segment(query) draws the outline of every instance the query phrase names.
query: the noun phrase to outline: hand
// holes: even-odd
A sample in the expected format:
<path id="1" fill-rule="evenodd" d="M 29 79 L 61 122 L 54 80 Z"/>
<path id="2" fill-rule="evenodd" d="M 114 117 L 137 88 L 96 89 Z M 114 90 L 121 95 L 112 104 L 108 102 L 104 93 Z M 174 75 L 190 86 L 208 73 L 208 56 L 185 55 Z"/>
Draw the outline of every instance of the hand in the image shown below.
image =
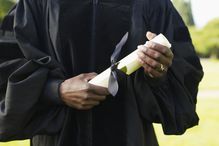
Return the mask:
<path id="1" fill-rule="evenodd" d="M 144 45 L 137 46 L 139 51 L 137 52 L 139 61 L 142 65 L 146 74 L 153 78 L 159 78 L 165 75 L 168 69 L 171 65 L 172 64 L 173 56 L 174 56 L 170 48 L 164 46 L 153 42 L 149 40 L 153 39 L 156 35 L 156 34 L 149 32 L 147 32 L 146 37 L 147 37 L 149 41 Z"/>
<path id="2" fill-rule="evenodd" d="M 61 97 L 60 97 L 65 104 L 73 108 L 75 108 L 79 110 L 87 110 L 93 108 L 93 107 L 98 105 L 101 101 L 105 100 L 106 97 L 109 93 L 107 89 L 107 88 L 102 87 L 93 85 L 87 82 L 96 76 L 96 73 L 84 73 L 86 74 L 81 74 L 77 76 L 66 80 L 61 84 L 60 89 L 60 93 Z"/>

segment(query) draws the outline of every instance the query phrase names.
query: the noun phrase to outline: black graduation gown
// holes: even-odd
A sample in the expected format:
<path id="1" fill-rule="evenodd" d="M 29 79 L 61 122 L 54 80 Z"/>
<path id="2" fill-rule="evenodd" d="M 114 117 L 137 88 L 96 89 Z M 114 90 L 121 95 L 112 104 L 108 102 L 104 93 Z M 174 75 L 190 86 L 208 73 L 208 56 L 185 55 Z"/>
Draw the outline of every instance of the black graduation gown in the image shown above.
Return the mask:
<path id="1" fill-rule="evenodd" d="M 158 145 L 152 125 L 153 122 L 161 123 L 165 134 L 183 134 L 186 129 L 198 124 L 198 117 L 195 111 L 196 97 L 199 83 L 203 74 L 199 60 L 195 53 L 187 28 L 169 0 L 137 0 L 133 1 L 123 0 L 73 0 L 19 0 L 15 11 L 14 30 L 18 44 L 24 57 L 7 60 L 0 64 L 0 140 L 5 141 L 30 138 L 32 146 L 154 146 Z M 157 33 L 163 33 L 173 45 L 174 60 L 165 77 L 157 80 L 145 76 L 141 68 L 129 77 L 118 71 L 119 79 L 119 92 L 115 98 L 109 96 L 105 101 L 90 111 L 80 111 L 67 107 L 60 101 L 58 89 L 61 82 L 66 79 L 84 72 L 100 72 L 110 66 L 110 57 L 116 45 L 125 33 L 129 32 L 128 41 L 122 51 L 121 58 L 136 49 L 137 45 L 142 44 L 146 41 L 145 34 L 147 30 Z M 4 48 L 0 48 L 0 52 L 4 52 Z"/>

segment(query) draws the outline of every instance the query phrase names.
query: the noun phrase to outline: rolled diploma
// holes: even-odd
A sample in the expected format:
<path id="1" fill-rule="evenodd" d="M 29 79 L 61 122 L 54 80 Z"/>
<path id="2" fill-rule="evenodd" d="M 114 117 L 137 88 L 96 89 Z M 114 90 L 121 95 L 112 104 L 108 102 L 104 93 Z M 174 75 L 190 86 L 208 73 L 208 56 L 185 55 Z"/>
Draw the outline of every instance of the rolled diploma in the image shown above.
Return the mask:
<path id="1" fill-rule="evenodd" d="M 137 53 L 137 49 L 131 53 L 124 58 L 120 60 L 118 65 L 117 68 L 118 69 L 122 71 L 128 75 L 129 75 L 140 68 L 141 66 L 137 59 L 138 58 Z M 91 80 L 88 82 L 95 85 L 104 87 L 108 88 L 108 84 L 111 71 L 111 69 L 109 68 L 107 69 L 95 77 Z M 150 41 L 160 44 L 169 48 L 172 46 L 163 34 L 159 34 L 154 38 Z"/>

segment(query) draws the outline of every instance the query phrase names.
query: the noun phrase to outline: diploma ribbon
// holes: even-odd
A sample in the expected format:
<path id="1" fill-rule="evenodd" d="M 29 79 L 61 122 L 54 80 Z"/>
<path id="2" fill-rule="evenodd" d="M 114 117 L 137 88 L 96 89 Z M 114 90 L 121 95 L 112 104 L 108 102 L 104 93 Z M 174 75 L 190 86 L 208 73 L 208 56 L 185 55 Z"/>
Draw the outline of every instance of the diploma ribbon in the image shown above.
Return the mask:
<path id="1" fill-rule="evenodd" d="M 119 63 L 118 61 L 117 63 L 117 60 L 119 56 L 122 49 L 122 48 L 126 42 L 128 38 L 128 31 L 122 38 L 120 42 L 117 44 L 115 49 L 112 55 L 111 56 L 111 68 L 110 66 L 111 71 L 109 79 L 108 88 L 108 90 L 112 96 L 116 96 L 117 93 L 119 88 L 118 82 L 117 78 L 118 79 L 116 71 L 117 67 Z"/>

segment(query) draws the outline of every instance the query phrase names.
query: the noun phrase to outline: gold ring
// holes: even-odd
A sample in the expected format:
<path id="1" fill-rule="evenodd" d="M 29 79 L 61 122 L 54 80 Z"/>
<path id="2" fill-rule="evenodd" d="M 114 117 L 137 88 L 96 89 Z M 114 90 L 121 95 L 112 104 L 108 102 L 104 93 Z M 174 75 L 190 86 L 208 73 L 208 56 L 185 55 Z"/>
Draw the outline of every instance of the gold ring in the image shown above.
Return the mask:
<path id="1" fill-rule="evenodd" d="M 162 72 L 165 71 L 165 68 L 163 64 L 160 64 L 160 69 Z"/>

